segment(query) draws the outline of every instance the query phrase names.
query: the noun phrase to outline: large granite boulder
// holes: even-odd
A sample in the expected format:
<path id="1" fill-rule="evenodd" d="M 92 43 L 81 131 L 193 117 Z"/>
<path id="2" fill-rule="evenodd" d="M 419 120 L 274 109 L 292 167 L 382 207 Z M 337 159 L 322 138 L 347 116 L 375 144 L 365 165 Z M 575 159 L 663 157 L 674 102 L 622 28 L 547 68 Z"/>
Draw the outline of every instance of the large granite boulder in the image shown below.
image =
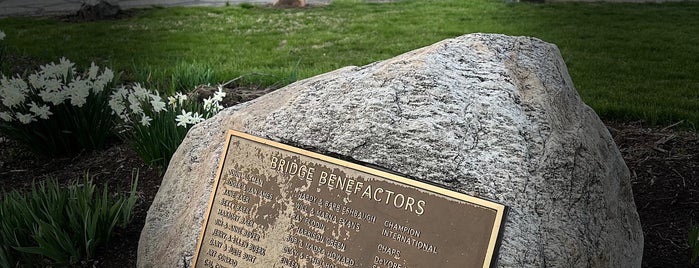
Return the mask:
<path id="1" fill-rule="evenodd" d="M 582 102 L 573 85 L 557 47 L 533 38 L 486 34 L 471 34 L 440 42 L 384 61 L 361 67 L 348 67 L 300 81 L 254 100 L 228 109 L 193 128 L 175 154 L 164 177 L 162 185 L 149 211 L 139 244 L 138 267 L 184 267 L 189 265 L 198 239 L 227 130 L 232 129 L 325 153 L 332 153 L 431 181 L 450 189 L 494 200 L 510 207 L 503 235 L 498 267 L 640 267 L 642 257 L 643 237 L 629 181 L 629 172 L 609 133 L 594 111 Z"/>

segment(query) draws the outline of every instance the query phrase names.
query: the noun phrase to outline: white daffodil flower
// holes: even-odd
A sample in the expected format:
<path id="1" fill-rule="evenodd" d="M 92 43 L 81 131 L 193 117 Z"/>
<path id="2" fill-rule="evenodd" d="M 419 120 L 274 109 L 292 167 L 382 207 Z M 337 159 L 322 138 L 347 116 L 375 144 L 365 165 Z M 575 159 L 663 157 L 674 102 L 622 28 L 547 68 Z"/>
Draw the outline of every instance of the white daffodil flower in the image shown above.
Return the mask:
<path id="1" fill-rule="evenodd" d="M 92 92 L 94 93 L 98 93 L 102 92 L 107 85 L 111 82 L 114 77 L 114 74 L 109 68 L 105 68 L 103 72 L 94 82 L 94 84 Z"/>
<path id="2" fill-rule="evenodd" d="M 150 102 L 153 108 L 154 112 L 158 113 L 162 111 L 166 111 L 166 106 L 165 102 L 163 102 L 161 97 L 157 95 L 151 95 L 151 102 Z"/>
<path id="3" fill-rule="evenodd" d="M 45 77 L 52 77 L 53 75 L 53 63 L 48 63 L 50 64 L 40 65 L 40 69 L 39 74 Z"/>
<path id="4" fill-rule="evenodd" d="M 202 116 L 202 115 L 197 112 L 196 111 L 192 117 L 191 116 L 190 123 L 194 125 L 195 124 L 199 123 L 205 120 Z"/>
<path id="5" fill-rule="evenodd" d="M 222 102 L 224 97 L 226 96 L 226 94 L 223 90 L 221 86 L 218 86 L 218 91 L 214 93 L 213 98 L 216 102 Z"/>
<path id="6" fill-rule="evenodd" d="M 63 91 L 42 90 L 38 95 L 42 98 L 43 102 L 49 102 L 53 104 L 54 105 L 58 105 L 62 103 L 67 97 L 67 92 Z"/>
<path id="7" fill-rule="evenodd" d="M 141 100 L 145 100 L 150 97 L 149 91 L 141 86 L 139 83 L 135 83 L 133 87 L 133 93 L 137 98 Z"/>
<path id="8" fill-rule="evenodd" d="M 62 82 L 59 80 L 55 78 L 49 78 L 45 80 L 44 79 L 44 84 L 43 88 L 44 88 L 50 91 L 60 91 L 62 88 Z"/>
<path id="9" fill-rule="evenodd" d="M 213 112 L 212 110 L 214 105 L 214 102 L 212 97 L 208 97 L 210 98 L 204 99 L 204 105 L 203 105 L 205 110 Z"/>
<path id="10" fill-rule="evenodd" d="M 81 107 L 85 104 L 90 93 L 90 88 L 89 81 L 85 80 L 78 80 L 76 79 L 70 83 L 67 92 L 73 106 Z"/>
<path id="11" fill-rule="evenodd" d="M 132 113 L 135 114 L 141 113 L 143 111 L 140 105 L 140 102 L 136 95 L 132 94 L 131 93 L 128 97 L 129 105 L 130 103 L 129 107 Z"/>
<path id="12" fill-rule="evenodd" d="M 182 108 L 182 113 L 176 117 L 175 121 L 177 122 L 177 126 L 180 126 L 187 127 L 187 124 L 191 124 L 192 112 L 188 112 L 183 109 Z"/>
<path id="13" fill-rule="evenodd" d="M 172 96 L 169 96 L 168 99 L 168 103 L 172 106 L 174 106 L 177 102 L 178 101 L 176 97 Z"/>
<path id="14" fill-rule="evenodd" d="M 61 57 L 59 65 L 56 66 L 56 75 L 59 75 L 65 79 L 69 76 L 70 73 L 75 73 L 74 63 L 64 57 Z"/>
<path id="15" fill-rule="evenodd" d="M 0 31 L 0 40 L 3 40 L 6 36 L 4 32 L 2 31 Z"/>
<path id="16" fill-rule="evenodd" d="M 0 80 L 0 97 L 2 97 L 2 104 L 7 107 L 13 107 L 18 105 L 24 102 L 26 98 L 26 93 L 29 91 L 27 83 L 19 77 L 15 77 L 10 79 L 4 76 Z"/>
<path id="17" fill-rule="evenodd" d="M 88 79 L 93 80 L 95 80 L 97 77 L 99 69 L 100 68 L 93 63 L 95 62 L 91 62 L 91 65 L 88 72 Z"/>
<path id="18" fill-rule="evenodd" d="M 6 122 L 11 122 L 13 119 L 12 115 L 8 112 L 0 112 L 0 119 L 1 119 Z"/>
<path id="19" fill-rule="evenodd" d="M 175 96 L 175 97 L 179 103 L 179 105 L 182 105 L 187 99 L 188 98 L 186 94 L 183 94 L 179 92 L 177 92 Z"/>
<path id="20" fill-rule="evenodd" d="M 28 124 L 36 120 L 33 116 L 32 114 L 28 114 L 16 113 L 17 119 L 23 124 Z"/>
<path id="21" fill-rule="evenodd" d="M 30 109 L 29 110 L 36 116 L 42 119 L 49 119 L 49 116 L 53 114 L 50 111 L 50 107 L 46 105 L 38 106 L 35 102 L 31 102 L 29 105 Z"/>
<path id="22" fill-rule="evenodd" d="M 108 103 L 114 114 L 121 116 L 125 112 L 126 108 L 123 101 L 123 97 L 119 95 L 119 92 L 115 92 L 111 95 L 110 99 Z"/>
<path id="23" fill-rule="evenodd" d="M 142 112 L 142 117 L 140 121 L 141 125 L 146 127 L 150 126 L 150 122 L 153 120 L 150 117 L 143 113 Z"/>
<path id="24" fill-rule="evenodd" d="M 129 93 L 128 89 L 126 87 L 122 86 L 121 86 L 115 90 L 112 95 L 112 98 L 118 97 L 121 99 L 126 98 L 126 97 Z"/>
<path id="25" fill-rule="evenodd" d="M 111 80 L 114 78 L 114 74 L 112 70 L 109 68 L 105 67 L 101 77 L 100 75 L 100 79 L 107 82 L 113 81 Z"/>
<path id="26" fill-rule="evenodd" d="M 30 74 L 28 77 L 29 85 L 31 85 L 33 88 L 38 89 L 44 88 L 44 85 L 45 83 L 42 75 L 41 77 L 35 73 L 34 74 Z"/>

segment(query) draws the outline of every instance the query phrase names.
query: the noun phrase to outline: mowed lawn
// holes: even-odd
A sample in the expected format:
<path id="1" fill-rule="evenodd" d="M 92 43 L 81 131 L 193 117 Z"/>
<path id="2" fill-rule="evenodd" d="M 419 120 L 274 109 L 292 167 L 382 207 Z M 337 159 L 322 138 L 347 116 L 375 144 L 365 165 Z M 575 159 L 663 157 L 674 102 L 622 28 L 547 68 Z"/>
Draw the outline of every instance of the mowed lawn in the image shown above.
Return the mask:
<path id="1" fill-rule="evenodd" d="M 653 124 L 669 124 L 685 119 L 685 127 L 696 130 L 699 126 L 699 3 L 629 4 L 587 3 L 509 3 L 498 0 L 410 0 L 378 4 L 359 1 L 334 0 L 332 4 L 302 9 L 275 9 L 263 6 L 243 6 L 180 8 L 154 8 L 132 11 L 127 18 L 94 22 L 67 22 L 58 18 L 0 18 L 0 29 L 8 36 L 0 42 L 9 54 L 29 56 L 44 64 L 64 56 L 82 66 L 88 66 L 91 61 L 111 67 L 119 72 L 123 81 L 140 82 L 164 91 L 179 85 L 186 88 L 199 82 L 221 83 L 245 74 L 244 82 L 267 85 L 281 85 L 349 65 L 362 65 L 381 60 L 448 38 L 474 32 L 483 32 L 536 37 L 555 44 L 560 48 L 576 87 L 586 103 L 591 106 L 606 120 L 641 120 Z M 5 58 L 4 73 L 13 61 Z"/>

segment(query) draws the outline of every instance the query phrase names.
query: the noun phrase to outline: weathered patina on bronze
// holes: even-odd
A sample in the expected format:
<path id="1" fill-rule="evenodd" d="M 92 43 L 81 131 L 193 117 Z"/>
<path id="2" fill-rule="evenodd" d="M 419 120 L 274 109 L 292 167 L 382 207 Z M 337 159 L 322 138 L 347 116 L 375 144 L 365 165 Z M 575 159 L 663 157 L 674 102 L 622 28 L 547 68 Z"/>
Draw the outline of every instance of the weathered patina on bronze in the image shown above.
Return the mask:
<path id="1" fill-rule="evenodd" d="M 229 131 L 202 231 L 193 262 L 195 267 L 488 267 L 494 265 L 498 239 L 506 208 L 502 205 L 367 167 L 234 131 Z"/>

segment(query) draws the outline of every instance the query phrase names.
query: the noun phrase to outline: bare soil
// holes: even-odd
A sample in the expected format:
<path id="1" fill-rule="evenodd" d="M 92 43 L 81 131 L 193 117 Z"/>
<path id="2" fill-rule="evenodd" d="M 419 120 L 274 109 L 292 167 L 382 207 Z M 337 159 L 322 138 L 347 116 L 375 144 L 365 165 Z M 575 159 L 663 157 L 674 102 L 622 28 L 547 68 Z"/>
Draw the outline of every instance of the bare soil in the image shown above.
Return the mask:
<path id="1" fill-rule="evenodd" d="M 689 267 L 689 250 L 687 237 L 690 221 L 699 222 L 699 140 L 696 132 L 678 131 L 673 126 L 649 128 L 636 121 L 635 123 L 608 123 L 609 127 L 630 170 L 635 200 L 645 236 L 643 267 Z M 99 249 L 98 256 L 85 266 L 92 267 L 135 267 L 138 242 L 147 211 L 159 187 L 163 171 L 149 166 L 142 162 L 128 146 L 122 143 L 113 143 L 106 150 L 84 153 L 73 158 L 43 159 L 29 154 L 13 141 L 0 138 L 0 188 L 7 190 L 26 190 L 32 182 L 52 178 L 66 184 L 73 180 L 89 176 L 98 184 L 107 183 L 114 192 L 123 192 L 129 189 L 133 177 L 138 174 L 138 191 L 140 199 L 134 211 L 135 218 L 126 230 L 117 230 L 108 245 Z"/>

